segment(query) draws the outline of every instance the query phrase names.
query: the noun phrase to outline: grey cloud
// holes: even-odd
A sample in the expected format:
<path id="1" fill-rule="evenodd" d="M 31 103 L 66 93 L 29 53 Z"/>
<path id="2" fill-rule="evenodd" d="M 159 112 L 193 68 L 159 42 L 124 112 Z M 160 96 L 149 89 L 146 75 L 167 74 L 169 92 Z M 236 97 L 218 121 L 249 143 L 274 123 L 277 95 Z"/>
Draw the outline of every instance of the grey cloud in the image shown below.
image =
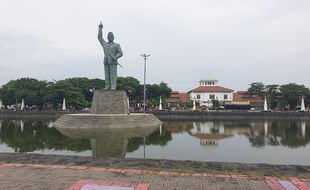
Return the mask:
<path id="1" fill-rule="evenodd" d="M 96 36 L 98 22 L 102 19 L 104 26 L 104 34 L 112 30 L 115 34 L 115 40 L 121 44 L 124 54 L 120 61 L 126 68 L 118 70 L 121 76 L 133 76 L 143 81 L 143 61 L 139 54 L 144 53 L 152 54 L 148 61 L 147 81 L 151 83 L 165 81 L 175 90 L 188 91 L 198 85 L 198 80 L 209 73 L 218 78 L 221 85 L 237 90 L 243 90 L 247 88 L 249 83 L 257 81 L 268 83 L 279 83 L 296 82 L 310 86 L 310 81 L 305 77 L 310 69 L 310 2 L 306 0 L 295 1 L 289 0 L 227 0 L 219 1 L 207 0 L 179 1 L 151 0 L 146 3 L 142 0 L 124 1 L 119 0 L 111 1 L 62 1 L 58 0 L 48 1 L 31 0 L 23 2 L 12 0 L 3 2 L 5 8 L 0 8 L 0 26 L 7 26 L 0 28 L 0 84 L 27 74 L 41 78 L 58 79 L 76 76 L 103 77 L 102 59 L 103 53 L 101 48 L 97 41 Z M 19 23 L 21 16 L 24 21 Z"/>

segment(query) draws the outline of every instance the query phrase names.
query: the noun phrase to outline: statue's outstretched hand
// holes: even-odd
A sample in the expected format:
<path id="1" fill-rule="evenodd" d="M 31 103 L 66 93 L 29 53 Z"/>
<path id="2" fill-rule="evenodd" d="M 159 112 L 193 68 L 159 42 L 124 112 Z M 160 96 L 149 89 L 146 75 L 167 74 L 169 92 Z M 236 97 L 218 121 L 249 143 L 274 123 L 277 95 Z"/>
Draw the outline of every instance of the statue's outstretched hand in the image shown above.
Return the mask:
<path id="1" fill-rule="evenodd" d="M 99 29 L 102 29 L 103 27 L 102 22 L 100 22 L 99 26 L 98 24 Z"/>

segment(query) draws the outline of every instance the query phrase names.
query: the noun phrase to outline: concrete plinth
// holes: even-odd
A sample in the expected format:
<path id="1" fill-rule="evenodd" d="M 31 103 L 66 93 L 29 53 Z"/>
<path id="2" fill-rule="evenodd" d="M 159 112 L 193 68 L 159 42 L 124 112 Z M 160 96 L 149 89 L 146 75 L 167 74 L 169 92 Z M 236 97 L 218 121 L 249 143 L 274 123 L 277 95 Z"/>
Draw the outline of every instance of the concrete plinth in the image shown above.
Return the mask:
<path id="1" fill-rule="evenodd" d="M 159 126 L 162 122 L 153 115 L 151 114 L 127 114 L 129 115 L 121 114 L 65 114 L 53 123 L 56 128 L 124 128 L 126 129 L 138 127 L 146 127 Z"/>
<path id="2" fill-rule="evenodd" d="M 91 113 L 94 114 L 128 114 L 129 112 L 127 95 L 125 91 L 113 90 L 96 90 L 94 93 L 91 109 Z"/>
<path id="3" fill-rule="evenodd" d="M 127 93 L 125 91 L 107 90 L 103 91 L 95 91 L 94 94 L 90 114 L 66 114 L 55 121 L 53 125 L 64 135 L 75 138 L 84 138 L 88 137 L 91 141 L 92 148 L 94 156 L 104 157 L 108 156 L 119 157 L 124 157 L 126 152 L 128 138 L 143 136 L 143 137 L 148 135 L 159 127 L 163 123 L 152 114 L 129 114 Z"/>

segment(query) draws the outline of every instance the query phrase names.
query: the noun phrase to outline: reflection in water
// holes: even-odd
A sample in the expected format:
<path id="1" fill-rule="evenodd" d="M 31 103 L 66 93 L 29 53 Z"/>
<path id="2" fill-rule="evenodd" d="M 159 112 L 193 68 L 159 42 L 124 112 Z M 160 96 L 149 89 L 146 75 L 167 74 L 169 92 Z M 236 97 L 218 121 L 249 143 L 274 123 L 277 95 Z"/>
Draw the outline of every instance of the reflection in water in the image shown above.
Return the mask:
<path id="1" fill-rule="evenodd" d="M 268 121 L 264 121 L 264 133 L 266 137 L 268 134 Z"/>
<path id="2" fill-rule="evenodd" d="M 48 125 L 49 128 L 53 128 L 54 127 L 53 124 L 55 122 L 49 122 Z"/>
<path id="3" fill-rule="evenodd" d="M 172 139 L 170 134 L 164 129 L 162 129 L 162 135 L 156 128 L 150 128 L 147 130 L 142 130 L 138 128 L 126 131 L 112 130 L 104 131 L 98 130 L 82 131 L 84 130 L 73 131 L 72 134 L 64 135 L 54 128 L 50 127 L 52 122 L 43 120 L 35 121 L 25 120 L 27 121 L 7 120 L 0 120 L 0 147 L 2 143 L 7 147 L 11 147 L 13 152 L 34 152 L 40 150 L 41 153 L 51 153 L 55 152 L 60 155 L 62 151 L 74 151 L 72 152 L 63 152 L 66 154 L 72 154 L 90 150 L 92 150 L 94 155 L 111 156 L 124 156 L 126 152 L 135 152 L 143 143 L 143 136 L 145 140 L 145 145 L 157 145 L 164 146 Z M 0 148 L 0 152 L 8 152 Z"/>
<path id="4" fill-rule="evenodd" d="M 193 125 L 189 132 L 191 135 L 200 139 L 200 144 L 203 145 L 212 145 L 210 146 L 218 145 L 218 141 L 222 139 L 228 138 L 232 136 L 232 134 L 227 134 L 223 123 L 209 122 L 193 122 Z"/>
<path id="5" fill-rule="evenodd" d="M 20 124 L 21 132 L 23 132 L 24 128 L 24 121 L 22 120 L 20 120 Z"/>
<path id="6" fill-rule="evenodd" d="M 307 122 L 303 121 L 302 120 L 301 125 L 302 137 L 305 138 L 306 138 L 306 123 Z"/>
<path id="7" fill-rule="evenodd" d="M 126 152 L 129 138 L 138 137 L 143 137 L 143 140 L 148 135 L 155 131 L 159 126 L 154 126 L 152 127 L 142 127 L 120 128 L 63 128 L 57 128 L 61 133 L 69 137 L 73 138 L 77 138 L 90 139 L 91 143 L 92 150 L 93 156 L 104 157 L 125 157 Z M 144 142 L 145 145 L 145 139 Z"/>
<path id="8" fill-rule="evenodd" d="M 306 121 L 291 121 L 287 120 L 283 121 L 272 120 L 250 121 L 245 120 L 239 121 L 219 121 L 197 122 L 164 122 L 161 128 L 148 131 L 96 131 L 92 130 L 88 131 L 74 131 L 64 135 L 51 126 L 51 121 L 39 120 L 35 121 L 23 120 L 0 120 L 0 152 L 31 152 L 47 154 L 62 154 L 91 156 L 92 152 L 96 156 L 108 156 L 150 158 L 173 159 L 187 159 L 213 161 L 259 162 L 269 163 L 310 164 L 309 160 L 310 144 L 310 122 Z M 212 148 L 212 152 L 206 150 L 206 148 Z"/>
<path id="9" fill-rule="evenodd" d="M 1 128 L 0 133 L 0 144 L 5 144 L 10 147 L 16 152 L 33 152 L 39 150 L 43 152 L 46 150 L 55 150 L 62 151 L 60 150 L 81 151 L 88 150 L 90 149 L 90 145 L 89 141 L 81 139 L 72 139 L 64 136 L 60 133 L 54 128 L 48 128 L 49 121 L 40 120 L 36 121 L 32 121 L 26 120 L 27 121 L 8 120 L 0 121 Z"/>
<path id="10" fill-rule="evenodd" d="M 295 148 L 307 145 L 310 140 L 310 130 L 307 130 L 307 126 L 306 121 L 270 121 L 264 120 L 266 121 L 222 121 L 190 122 L 186 123 L 182 122 L 167 122 L 163 125 L 172 133 L 179 133 L 187 131 L 191 135 L 195 137 L 200 139 L 200 145 L 218 145 L 218 141 L 225 139 L 230 138 L 236 135 L 242 135 L 246 136 L 249 140 L 253 147 L 263 147 L 268 145 L 275 146 L 281 145 L 290 147 L 291 148 Z"/>

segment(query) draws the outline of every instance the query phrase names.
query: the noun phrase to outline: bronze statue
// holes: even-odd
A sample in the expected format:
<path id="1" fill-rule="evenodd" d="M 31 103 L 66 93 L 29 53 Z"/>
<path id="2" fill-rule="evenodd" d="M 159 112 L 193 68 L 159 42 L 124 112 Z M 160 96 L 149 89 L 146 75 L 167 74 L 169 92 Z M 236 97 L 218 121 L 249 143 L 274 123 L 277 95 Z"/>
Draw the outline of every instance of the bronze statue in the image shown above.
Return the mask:
<path id="1" fill-rule="evenodd" d="M 108 41 L 108 42 L 105 41 L 102 36 L 103 36 L 102 31 L 103 26 L 101 22 L 100 22 L 99 26 L 98 35 L 98 39 L 104 51 L 104 60 L 105 80 L 105 90 L 114 90 L 116 89 L 117 69 L 117 65 L 119 65 L 117 59 L 123 56 L 123 53 L 119 44 L 114 42 L 114 36 L 112 32 L 109 32 L 107 37 Z"/>

